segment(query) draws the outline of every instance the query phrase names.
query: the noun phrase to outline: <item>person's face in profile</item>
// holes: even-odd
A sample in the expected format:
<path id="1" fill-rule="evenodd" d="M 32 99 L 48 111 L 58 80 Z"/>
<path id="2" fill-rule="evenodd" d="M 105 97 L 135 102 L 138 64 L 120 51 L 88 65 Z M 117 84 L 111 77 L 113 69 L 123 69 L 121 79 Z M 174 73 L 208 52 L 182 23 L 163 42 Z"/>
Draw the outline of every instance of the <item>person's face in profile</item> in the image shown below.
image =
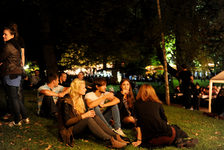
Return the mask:
<path id="1" fill-rule="evenodd" d="M 9 29 L 5 29 L 3 32 L 3 40 L 4 42 L 8 41 L 13 38 L 14 38 L 14 35 L 12 35 Z"/>
<path id="2" fill-rule="evenodd" d="M 82 72 L 78 74 L 78 78 L 81 80 L 83 80 L 84 76 L 84 74 Z"/>

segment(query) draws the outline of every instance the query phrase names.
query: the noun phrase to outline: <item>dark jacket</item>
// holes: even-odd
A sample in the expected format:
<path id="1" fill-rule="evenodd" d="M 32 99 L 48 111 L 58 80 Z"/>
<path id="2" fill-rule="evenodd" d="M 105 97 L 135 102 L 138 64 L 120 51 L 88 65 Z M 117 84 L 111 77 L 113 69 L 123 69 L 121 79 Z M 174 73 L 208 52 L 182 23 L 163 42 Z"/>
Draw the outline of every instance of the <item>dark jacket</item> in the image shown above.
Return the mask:
<path id="1" fill-rule="evenodd" d="M 80 121 L 81 119 L 81 115 L 78 115 L 76 111 L 73 107 L 73 103 L 71 99 L 69 98 L 61 98 L 63 99 L 59 99 L 57 104 L 59 112 L 58 116 L 59 134 L 59 135 L 63 142 L 69 145 L 69 146 L 73 146 L 73 125 Z"/>
<path id="2" fill-rule="evenodd" d="M 119 91 L 114 95 L 119 99 L 120 99 L 120 103 L 118 105 L 120 113 L 120 117 L 122 121 L 125 117 L 129 116 L 129 111 L 131 114 L 130 115 L 134 116 L 133 115 L 133 109 L 131 108 L 126 109 L 125 105 L 124 104 L 123 99 L 124 95 Z"/>
<path id="3" fill-rule="evenodd" d="M 2 76 L 9 75 L 18 75 L 22 74 L 21 57 L 21 52 L 20 48 L 14 39 L 10 39 L 12 40 L 7 41 L 4 45 L 1 52 L 0 58 L 0 62 L 4 63 L 1 66 L 1 74 Z"/>
<path id="4" fill-rule="evenodd" d="M 162 136 L 170 136 L 172 135 L 172 131 L 171 126 L 167 124 L 167 119 L 163 109 L 162 104 L 156 103 L 157 102 L 147 101 L 137 100 L 134 105 L 134 109 L 135 115 L 137 118 L 137 127 L 138 125 L 141 129 L 142 135 L 143 140 L 147 141 L 153 138 L 159 137 Z"/>

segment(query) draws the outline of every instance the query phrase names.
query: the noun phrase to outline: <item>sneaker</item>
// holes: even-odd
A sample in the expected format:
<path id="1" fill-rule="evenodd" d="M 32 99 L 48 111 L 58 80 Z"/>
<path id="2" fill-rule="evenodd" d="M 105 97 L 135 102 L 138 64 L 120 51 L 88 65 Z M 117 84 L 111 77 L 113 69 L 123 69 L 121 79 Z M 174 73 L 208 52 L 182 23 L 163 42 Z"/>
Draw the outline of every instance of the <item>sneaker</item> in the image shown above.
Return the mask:
<path id="1" fill-rule="evenodd" d="M 21 121 L 17 123 L 16 123 L 13 121 L 8 124 L 9 126 L 10 127 L 17 126 L 21 126 L 22 124 L 22 122 Z"/>
<path id="2" fill-rule="evenodd" d="M 27 119 L 23 119 L 23 121 L 25 124 L 29 124 L 30 122 L 29 118 L 25 118 Z"/>
<path id="3" fill-rule="evenodd" d="M 121 128 L 116 129 L 118 130 L 114 130 L 116 133 L 123 137 L 127 137 L 126 134 L 125 135 Z"/>

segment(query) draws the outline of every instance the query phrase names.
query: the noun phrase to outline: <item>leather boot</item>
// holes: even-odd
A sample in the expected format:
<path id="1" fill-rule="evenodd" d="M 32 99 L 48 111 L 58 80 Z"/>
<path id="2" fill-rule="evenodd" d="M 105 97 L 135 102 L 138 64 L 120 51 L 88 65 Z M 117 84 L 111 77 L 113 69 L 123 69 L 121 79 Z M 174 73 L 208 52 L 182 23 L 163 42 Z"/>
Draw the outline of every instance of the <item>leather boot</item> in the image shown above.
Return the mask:
<path id="1" fill-rule="evenodd" d="M 116 134 L 116 140 L 123 143 L 127 143 L 127 144 L 131 142 L 127 141 L 126 141 L 121 138 L 120 135 Z"/>
<path id="2" fill-rule="evenodd" d="M 111 143 L 113 148 L 122 148 L 126 146 L 128 144 L 126 143 L 120 142 L 117 140 L 115 140 L 112 136 L 110 140 L 111 140 Z"/>

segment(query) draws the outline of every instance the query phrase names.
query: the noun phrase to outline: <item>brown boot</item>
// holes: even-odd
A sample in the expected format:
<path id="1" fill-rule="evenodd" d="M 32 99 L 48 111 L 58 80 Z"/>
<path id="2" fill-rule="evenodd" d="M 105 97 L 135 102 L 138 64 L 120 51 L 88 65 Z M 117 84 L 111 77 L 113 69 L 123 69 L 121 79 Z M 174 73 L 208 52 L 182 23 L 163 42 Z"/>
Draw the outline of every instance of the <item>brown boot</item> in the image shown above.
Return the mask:
<path id="1" fill-rule="evenodd" d="M 121 135 L 116 134 L 116 140 L 123 143 L 127 143 L 128 145 L 129 142 L 124 140 L 119 136 Z"/>
<path id="2" fill-rule="evenodd" d="M 111 143 L 113 148 L 122 148 L 126 146 L 128 144 L 126 143 L 120 142 L 117 140 L 115 140 L 112 136 L 110 140 L 111 140 Z"/>

